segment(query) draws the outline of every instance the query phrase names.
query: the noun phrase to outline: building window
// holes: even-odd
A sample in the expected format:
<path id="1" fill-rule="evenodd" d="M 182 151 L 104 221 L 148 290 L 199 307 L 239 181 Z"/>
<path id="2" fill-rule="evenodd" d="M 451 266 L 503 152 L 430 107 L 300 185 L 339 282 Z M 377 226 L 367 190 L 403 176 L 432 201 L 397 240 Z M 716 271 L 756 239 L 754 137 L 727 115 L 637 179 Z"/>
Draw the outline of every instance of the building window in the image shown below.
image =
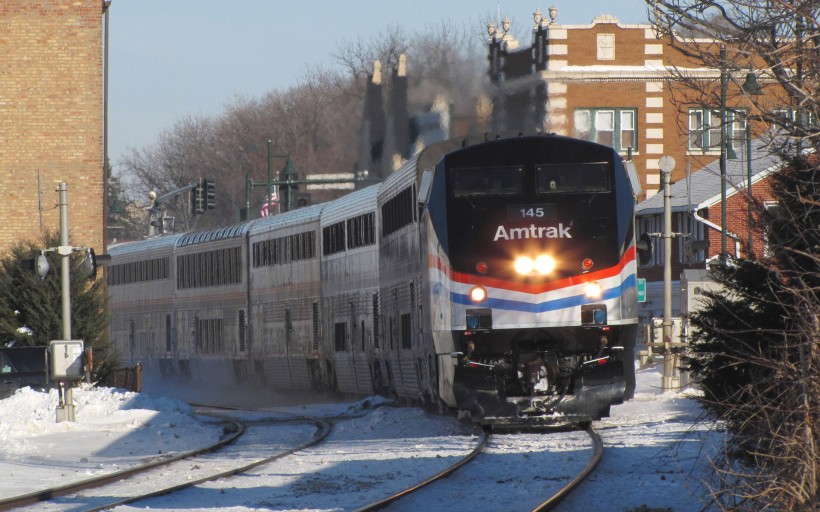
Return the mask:
<path id="1" fill-rule="evenodd" d="M 783 223 L 788 222 L 784 215 L 782 207 L 778 202 L 766 201 L 764 205 L 767 214 L 771 220 L 763 234 L 763 254 L 765 258 L 770 258 L 774 256 L 773 244 L 777 243 L 777 234 L 783 232 Z"/>
<path id="2" fill-rule="evenodd" d="M 631 108 L 598 108 L 594 109 L 585 108 L 574 110 L 574 130 L 573 134 L 575 138 L 592 141 L 612 147 L 618 151 L 625 152 L 629 147 L 636 148 L 637 144 L 636 136 L 637 132 L 636 125 L 637 109 Z"/>
<path id="3" fill-rule="evenodd" d="M 401 326 L 401 344 L 403 349 L 408 349 L 412 348 L 412 339 L 411 314 L 402 314 L 400 318 Z"/>
<path id="4" fill-rule="evenodd" d="M 779 108 L 772 110 L 773 120 L 772 127 L 775 129 L 785 129 L 788 131 L 795 131 L 816 130 L 820 126 L 813 112 L 805 110 L 801 110 L 793 108 Z"/>
<path id="5" fill-rule="evenodd" d="M 334 350 L 337 352 L 341 352 L 346 350 L 347 323 L 334 323 Z"/>
<path id="6" fill-rule="evenodd" d="M 720 152 L 721 132 L 720 111 L 698 108 L 691 108 L 689 112 L 689 150 L 713 151 Z M 747 113 L 743 110 L 734 109 L 726 111 L 727 135 L 735 154 L 740 154 L 744 146 L 745 130 Z"/>
<path id="7" fill-rule="evenodd" d="M 685 264 L 693 264 L 705 262 L 708 243 L 703 223 L 697 222 L 691 214 L 687 213 L 675 213 L 675 219 L 677 226 L 677 231 L 689 235 L 685 237 L 676 237 L 678 248 L 679 262 Z"/>

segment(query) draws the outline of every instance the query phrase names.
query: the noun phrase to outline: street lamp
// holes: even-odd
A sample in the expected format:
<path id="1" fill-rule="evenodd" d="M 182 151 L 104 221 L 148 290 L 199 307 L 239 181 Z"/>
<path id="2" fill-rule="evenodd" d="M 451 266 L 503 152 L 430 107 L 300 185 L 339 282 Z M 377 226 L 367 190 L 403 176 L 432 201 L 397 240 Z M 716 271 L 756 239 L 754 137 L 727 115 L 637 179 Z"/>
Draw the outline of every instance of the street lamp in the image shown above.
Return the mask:
<path id="1" fill-rule="evenodd" d="M 671 174 L 676 162 L 674 158 L 668 155 L 660 158 L 659 165 L 662 173 L 664 205 L 664 226 L 662 235 L 664 242 L 664 307 L 663 330 L 664 361 L 662 383 L 663 390 L 669 390 L 673 389 L 674 358 L 672 351 L 672 328 L 673 324 L 672 317 L 671 268 L 671 255 L 672 247 L 671 240 L 674 235 L 671 230 Z"/>
<path id="2" fill-rule="evenodd" d="M 726 194 L 727 150 L 726 101 L 727 103 L 727 55 L 725 45 L 721 44 L 720 49 L 720 61 L 721 65 L 720 82 L 720 106 L 721 140 L 719 170 L 720 170 L 721 198 L 721 248 L 720 259 L 724 260 L 727 252 L 726 229 L 727 216 L 726 213 Z"/>
<path id="3" fill-rule="evenodd" d="M 727 157 L 735 158 L 733 149 L 728 139 L 727 118 L 727 89 L 728 81 L 727 54 L 725 45 L 721 44 L 720 49 L 720 63 L 721 67 L 720 82 L 720 111 L 721 133 L 720 159 L 721 195 L 721 259 L 725 259 L 727 252 L 727 210 L 726 199 Z M 749 209 L 746 222 L 751 226 L 751 134 L 749 122 L 747 117 L 746 126 L 747 172 L 749 201 Z M 754 96 L 763 95 L 762 86 L 758 83 L 755 73 L 750 70 L 747 74 L 741 88 L 747 95 Z M 751 251 L 751 227 L 749 227 L 749 251 Z"/>

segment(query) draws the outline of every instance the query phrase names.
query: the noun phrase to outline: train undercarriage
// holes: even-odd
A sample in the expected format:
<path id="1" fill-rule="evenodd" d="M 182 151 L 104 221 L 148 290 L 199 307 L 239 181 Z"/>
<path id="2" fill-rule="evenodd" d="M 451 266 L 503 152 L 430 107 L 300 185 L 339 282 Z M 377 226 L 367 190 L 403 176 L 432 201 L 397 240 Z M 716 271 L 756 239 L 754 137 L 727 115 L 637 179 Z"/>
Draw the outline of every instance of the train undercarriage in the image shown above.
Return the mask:
<path id="1" fill-rule="evenodd" d="M 584 423 L 608 416 L 611 405 L 622 403 L 626 395 L 627 381 L 625 374 L 633 368 L 631 346 L 624 347 L 619 340 L 619 332 L 604 328 L 567 328 L 457 333 L 461 350 L 455 353 L 454 392 L 459 413 L 485 425 L 533 425 L 565 422 Z"/>

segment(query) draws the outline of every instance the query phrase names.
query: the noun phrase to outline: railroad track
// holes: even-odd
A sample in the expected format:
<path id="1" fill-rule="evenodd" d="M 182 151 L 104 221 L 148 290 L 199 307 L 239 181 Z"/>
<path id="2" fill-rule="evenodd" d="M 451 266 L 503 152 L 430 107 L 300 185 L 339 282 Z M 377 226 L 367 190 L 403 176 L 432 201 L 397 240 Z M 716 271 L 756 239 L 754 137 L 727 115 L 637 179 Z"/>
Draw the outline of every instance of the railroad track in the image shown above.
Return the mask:
<path id="1" fill-rule="evenodd" d="M 0 500 L 0 510 L 35 510 L 39 512 L 65 510 L 99 511 L 188 488 L 205 482 L 239 474 L 320 443 L 333 429 L 329 422 L 315 418 L 277 413 L 278 418 L 240 421 L 221 414 L 201 413 L 212 417 L 216 417 L 230 425 L 228 434 L 219 441 L 209 446 L 104 475 L 11 498 Z M 304 433 L 293 432 L 287 446 L 274 449 L 273 453 L 260 457 L 258 453 L 259 434 L 251 441 L 253 456 L 243 452 L 243 439 L 249 437 L 248 433 L 261 430 L 266 426 L 275 430 L 277 426 L 311 424 L 316 428 L 313 436 L 306 441 L 298 442 L 299 438 L 304 439 Z M 229 459 L 235 461 L 230 467 L 224 469 L 224 461 Z M 279 443 L 268 440 L 261 443 L 276 447 Z M 219 464 L 213 465 L 214 454 L 218 454 Z"/>
<path id="2" fill-rule="evenodd" d="M 360 508 L 356 512 L 369 512 L 383 509 L 397 502 L 401 499 L 449 476 L 477 457 L 486 447 L 490 440 L 490 433 L 485 433 L 473 451 L 458 461 L 431 477 L 417 484 L 395 493 L 383 499 Z M 593 445 L 593 452 L 592 456 L 579 473 L 570 479 L 565 485 L 555 492 L 546 500 L 535 507 L 533 512 L 545 512 L 554 510 L 557 505 L 572 492 L 593 472 L 603 455 L 603 443 L 600 437 L 590 425 L 583 430 L 589 435 Z M 402 504 L 398 502 L 397 507 L 401 508 Z"/>
<path id="3" fill-rule="evenodd" d="M 587 433 L 595 445 L 593 456 L 579 473 L 574 469 L 584 462 L 589 443 L 583 432 L 576 430 L 563 437 L 542 434 L 491 436 L 483 433 L 465 437 L 454 428 L 446 427 L 426 441 L 416 441 L 412 429 L 396 443 L 389 440 L 397 422 L 416 421 L 418 412 L 409 410 L 402 416 L 339 415 L 321 420 L 275 412 L 249 415 L 241 412 L 243 420 L 230 428 L 234 444 L 209 454 L 177 456 L 175 466 L 153 463 L 155 472 L 144 475 L 108 475 L 94 480 L 111 479 L 104 488 L 90 489 L 86 481 L 67 488 L 43 490 L 30 496 L 0 502 L 6 508 L 28 506 L 28 511 L 103 510 L 180 490 L 220 478 L 242 473 L 249 478 L 211 485 L 219 489 L 217 496 L 243 496 L 222 501 L 226 506 L 247 500 L 268 474 L 293 484 L 260 484 L 277 490 L 260 498 L 267 504 L 277 503 L 276 492 L 284 493 L 286 503 L 297 495 L 300 503 L 321 508 L 329 506 L 366 511 L 389 507 L 401 510 L 418 509 L 418 501 L 429 500 L 431 491 L 441 504 L 454 510 L 496 509 L 551 510 L 593 471 L 602 454 L 600 438 L 589 428 Z M 379 465 L 379 460 L 391 460 L 378 456 L 385 449 L 400 450 L 400 458 L 407 462 L 394 469 Z M 402 479 L 404 489 L 368 505 L 360 505 L 379 498 L 378 488 L 396 479 Z M 413 469 L 416 460 L 436 474 L 417 484 L 419 471 Z M 452 456 L 452 460 L 430 465 L 429 446 L 436 446 L 435 458 Z M 290 454 L 296 454 L 297 460 L 278 463 L 253 469 Z M 319 447 L 315 446 L 327 437 L 334 423 L 339 425 L 333 437 Z M 450 475 L 454 476 L 434 489 L 420 491 Z M 312 424 L 316 430 L 311 441 L 303 442 L 310 435 L 305 429 Z M 545 495 L 552 492 L 553 496 L 536 506 L 539 494 Z M 516 488 L 520 489 L 517 498 L 501 496 Z M 531 478 L 521 471 L 522 464 L 533 469 Z M 215 459 L 223 466 L 218 470 L 209 466 Z M 214 506 L 213 496 L 199 503 Z M 480 455 L 479 460 L 462 471 L 458 471 Z M 552 447 L 559 447 L 560 455 L 551 454 Z M 356 471 L 363 466 L 373 468 L 366 472 Z M 557 493 L 553 488 L 568 481 Z M 414 455 L 413 448 L 420 448 L 419 455 Z"/>

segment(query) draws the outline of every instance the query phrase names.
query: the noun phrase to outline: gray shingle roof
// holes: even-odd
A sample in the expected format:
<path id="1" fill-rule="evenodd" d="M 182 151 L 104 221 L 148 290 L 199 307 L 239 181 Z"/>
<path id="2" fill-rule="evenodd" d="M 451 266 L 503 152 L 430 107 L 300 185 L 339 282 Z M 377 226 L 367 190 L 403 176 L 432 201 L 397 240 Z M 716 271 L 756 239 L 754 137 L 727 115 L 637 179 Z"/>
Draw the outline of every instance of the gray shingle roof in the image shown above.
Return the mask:
<path id="1" fill-rule="evenodd" d="M 689 183 L 684 179 L 672 184 L 671 188 L 672 202 L 672 209 L 677 212 L 690 210 L 690 204 L 698 210 L 720 202 L 721 186 L 719 158 L 706 166 L 691 173 Z M 778 156 L 771 153 L 767 144 L 758 138 L 752 141 L 752 184 L 766 177 L 779 168 L 781 161 Z M 727 197 L 745 189 L 747 180 L 747 165 L 744 147 L 743 155 L 738 154 L 738 159 L 727 160 L 727 180 L 726 191 Z M 636 215 L 651 215 L 663 213 L 663 193 L 661 191 L 638 204 L 636 208 Z"/>

